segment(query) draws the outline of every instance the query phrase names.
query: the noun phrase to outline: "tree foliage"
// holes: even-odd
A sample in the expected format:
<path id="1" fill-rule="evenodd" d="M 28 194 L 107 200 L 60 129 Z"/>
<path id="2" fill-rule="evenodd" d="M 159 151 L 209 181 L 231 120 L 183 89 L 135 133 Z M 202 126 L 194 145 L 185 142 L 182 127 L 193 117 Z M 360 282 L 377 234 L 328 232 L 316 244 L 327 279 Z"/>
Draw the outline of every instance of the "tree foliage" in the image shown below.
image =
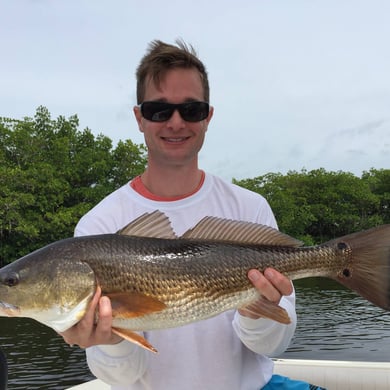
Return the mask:
<path id="1" fill-rule="evenodd" d="M 80 217 L 109 193 L 144 171 L 146 164 L 146 148 L 142 145 L 136 145 L 131 140 L 121 141 L 114 148 L 111 139 L 102 135 L 96 136 L 87 128 L 82 131 L 78 130 L 79 123 L 76 115 L 68 118 L 61 116 L 54 120 L 45 107 L 39 107 L 34 117 L 21 120 L 0 118 L 0 265 L 8 262 L 58 239 L 72 236 L 74 228 Z M 281 230 L 309 244 L 317 244 L 333 238 L 381 224 L 390 223 L 390 169 L 373 169 L 363 173 L 360 178 L 348 172 L 328 172 L 323 169 L 308 171 L 290 171 L 285 175 L 274 173 L 233 182 L 263 195 L 269 202 L 274 212 Z"/>
<path id="2" fill-rule="evenodd" d="M 72 116 L 67 119 L 61 115 L 54 121 L 45 107 L 39 107 L 34 117 L 17 120 L 0 118 L 0 263 L 7 263 L 22 255 L 56 240 L 70 236 L 79 218 L 105 196 L 145 169 L 146 161 L 146 151 L 144 146 L 134 144 L 129 140 L 121 142 L 114 149 L 111 139 L 102 135 L 94 136 L 88 128 L 82 131 L 78 130 L 79 122 L 77 116 Z"/>
<path id="3" fill-rule="evenodd" d="M 301 239 L 307 244 L 318 243 L 356 231 L 363 230 L 380 224 L 389 223 L 390 187 L 390 170 L 372 170 L 363 173 L 361 179 L 348 172 L 328 172 L 323 169 L 309 171 L 303 170 L 301 172 L 291 171 L 286 175 L 271 173 L 251 179 L 245 179 L 240 181 L 234 180 L 235 183 L 263 195 L 271 205 L 281 230 L 297 238 Z"/>

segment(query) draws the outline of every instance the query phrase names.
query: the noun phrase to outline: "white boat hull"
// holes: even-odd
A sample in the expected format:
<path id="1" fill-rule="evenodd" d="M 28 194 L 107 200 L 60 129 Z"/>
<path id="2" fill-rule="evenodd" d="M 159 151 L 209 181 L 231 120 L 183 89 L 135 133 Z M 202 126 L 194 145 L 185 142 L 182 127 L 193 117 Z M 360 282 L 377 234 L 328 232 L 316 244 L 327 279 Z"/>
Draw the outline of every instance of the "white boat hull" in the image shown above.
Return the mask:
<path id="1" fill-rule="evenodd" d="M 321 386 L 329 390 L 390 390 L 390 363 L 376 362 L 333 361 L 329 360 L 313 360 L 291 359 L 275 359 L 275 373 L 297 379 L 304 380 L 316 385 Z M 98 380 L 94 380 L 71 388 L 73 390 L 110 390 L 110 386 Z"/>
<path id="2" fill-rule="evenodd" d="M 282 359 L 275 360 L 275 373 L 286 376 L 291 378 L 304 380 L 316 385 L 321 386 L 329 390 L 390 390 L 390 363 L 375 362 L 341 361 L 320 360 Z"/>

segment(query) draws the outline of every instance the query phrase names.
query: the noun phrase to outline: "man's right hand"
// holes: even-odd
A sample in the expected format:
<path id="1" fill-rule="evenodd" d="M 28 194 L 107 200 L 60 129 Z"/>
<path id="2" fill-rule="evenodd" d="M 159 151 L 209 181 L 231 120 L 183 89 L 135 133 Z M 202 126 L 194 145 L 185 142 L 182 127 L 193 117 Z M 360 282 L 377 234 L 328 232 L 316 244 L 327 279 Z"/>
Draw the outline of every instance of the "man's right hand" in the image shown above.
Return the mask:
<path id="1" fill-rule="evenodd" d="M 79 322 L 69 329 L 59 334 L 64 338 L 65 342 L 71 345 L 77 345 L 82 348 L 86 348 L 94 345 L 111 344 L 119 343 L 123 338 L 111 332 L 112 320 L 112 312 L 111 303 L 109 298 L 101 295 L 101 290 L 99 286 L 83 318 Z M 98 314 L 99 312 L 97 323 L 95 314 L 98 307 Z"/>

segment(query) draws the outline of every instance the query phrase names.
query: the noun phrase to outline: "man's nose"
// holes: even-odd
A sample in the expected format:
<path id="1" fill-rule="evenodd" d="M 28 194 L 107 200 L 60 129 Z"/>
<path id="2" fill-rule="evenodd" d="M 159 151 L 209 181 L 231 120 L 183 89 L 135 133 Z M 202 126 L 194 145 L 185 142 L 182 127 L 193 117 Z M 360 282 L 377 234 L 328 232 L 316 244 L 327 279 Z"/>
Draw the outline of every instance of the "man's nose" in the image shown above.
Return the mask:
<path id="1" fill-rule="evenodd" d="M 177 109 L 175 109 L 171 117 L 168 122 L 169 122 L 170 125 L 176 128 L 180 128 L 184 126 L 185 125 L 185 121 L 184 120 Z"/>

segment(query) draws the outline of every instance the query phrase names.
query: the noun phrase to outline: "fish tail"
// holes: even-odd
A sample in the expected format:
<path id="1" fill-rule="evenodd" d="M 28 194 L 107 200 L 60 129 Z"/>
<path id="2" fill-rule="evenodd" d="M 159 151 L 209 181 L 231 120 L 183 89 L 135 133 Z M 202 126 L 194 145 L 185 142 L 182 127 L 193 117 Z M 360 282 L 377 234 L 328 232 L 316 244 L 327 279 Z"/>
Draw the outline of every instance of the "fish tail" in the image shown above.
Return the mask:
<path id="1" fill-rule="evenodd" d="M 346 265 L 338 274 L 335 278 L 341 284 L 353 290 L 374 304 L 386 310 L 390 310 L 390 225 L 382 225 L 377 227 L 361 232 L 351 234 L 329 242 L 324 245 L 330 245 L 334 246 L 338 249 L 348 253 L 348 261 Z"/>

